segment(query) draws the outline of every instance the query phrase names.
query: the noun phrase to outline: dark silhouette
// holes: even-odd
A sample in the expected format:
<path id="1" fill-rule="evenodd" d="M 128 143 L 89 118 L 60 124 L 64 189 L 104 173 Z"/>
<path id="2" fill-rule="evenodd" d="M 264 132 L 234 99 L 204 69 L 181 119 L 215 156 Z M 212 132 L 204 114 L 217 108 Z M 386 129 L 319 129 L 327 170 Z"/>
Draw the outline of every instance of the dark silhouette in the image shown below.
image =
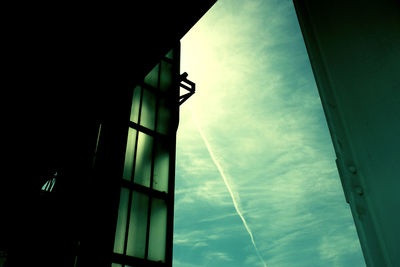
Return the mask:
<path id="1" fill-rule="evenodd" d="M 6 67 L 3 72 L 7 84 L 3 87 L 7 94 L 2 125 L 4 145 L 5 170 L 1 178 L 1 205 L 0 250 L 6 258 L 6 266 L 111 266 L 116 219 L 128 126 L 132 90 L 164 55 L 169 51 L 216 1 L 197 1 L 185 6 L 172 2 L 135 1 L 129 4 L 43 3 L 6 4 L 3 8 L 7 23 L 2 37 L 4 56 L 2 60 Z M 42 190 L 51 170 L 58 170 L 53 190 Z M 169 250 L 169 254 L 165 266 L 172 265 L 172 254 Z M 97 164 L 93 169 L 93 160 L 96 155 Z M 97 138 L 101 124 L 101 139 Z"/>

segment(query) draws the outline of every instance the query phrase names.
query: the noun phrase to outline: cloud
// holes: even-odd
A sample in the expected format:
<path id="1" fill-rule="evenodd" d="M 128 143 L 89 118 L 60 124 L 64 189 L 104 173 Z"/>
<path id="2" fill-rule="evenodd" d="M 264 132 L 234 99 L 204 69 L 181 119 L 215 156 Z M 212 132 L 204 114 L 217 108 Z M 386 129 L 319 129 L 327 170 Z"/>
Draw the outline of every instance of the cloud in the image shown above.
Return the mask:
<path id="1" fill-rule="evenodd" d="M 183 261 L 179 260 L 175 258 L 173 260 L 173 266 L 176 267 L 204 267 L 203 265 L 193 264 L 193 262 Z"/>
<path id="2" fill-rule="evenodd" d="M 203 223 L 196 225 L 198 226 L 204 226 L 196 228 L 194 224 L 194 227 L 186 229 L 176 229 L 174 233 L 174 244 L 178 246 L 184 246 L 193 248 L 198 247 L 206 247 L 212 242 L 225 239 L 229 239 L 232 235 L 236 235 L 238 232 L 242 231 L 242 226 L 234 224 L 224 225 L 212 224 L 214 225 L 208 224 L 209 227 L 205 227 Z"/>
<path id="3" fill-rule="evenodd" d="M 182 40 L 182 68 L 197 85 L 197 93 L 181 106 L 177 145 L 175 209 L 175 259 L 185 263 L 191 254 L 201 266 L 256 266 L 260 264 L 240 219 L 235 216 L 229 194 L 198 133 L 188 108 L 192 105 L 218 162 L 224 170 L 238 205 L 253 233 L 255 242 L 268 266 L 350 266 L 364 264 L 350 212 L 345 200 L 334 161 L 335 156 L 315 83 L 293 6 L 291 1 L 228 1 L 220 0 Z M 335 246 L 351 246 L 349 250 L 335 249 Z M 346 265 L 346 259 L 353 264 Z M 214 262 L 210 258 L 220 259 Z"/>
<path id="4" fill-rule="evenodd" d="M 221 214 L 223 215 L 218 215 L 211 217 L 202 219 L 200 222 L 212 222 L 219 221 L 236 216 L 237 216 L 236 212 L 231 212 L 233 213 Z"/>
<path id="5" fill-rule="evenodd" d="M 357 253 L 359 249 L 360 244 L 358 239 L 351 235 L 351 232 L 355 231 L 354 224 L 348 227 L 343 229 L 334 229 L 322 236 L 320 244 L 318 250 L 322 258 L 328 260 L 332 262 L 332 266 L 339 266 L 342 264 L 341 259 L 341 255 Z"/>
<path id="6" fill-rule="evenodd" d="M 210 260 L 217 260 L 228 261 L 232 261 L 232 259 L 227 253 L 221 252 L 212 252 L 207 254 L 206 258 Z"/>
<path id="7" fill-rule="evenodd" d="M 190 184 L 188 186 L 187 184 L 185 189 L 181 189 L 176 192 L 176 197 L 177 199 L 175 203 L 176 207 L 178 208 L 185 205 L 193 203 L 205 202 L 220 206 L 231 206 L 231 201 L 226 188 L 223 183 L 218 176 L 214 174 L 211 179 L 206 179 L 206 178 L 201 181 L 186 181 Z M 190 177 L 196 177 L 194 174 Z"/>
<path id="8" fill-rule="evenodd" d="M 209 245 L 205 242 L 197 242 L 199 243 L 195 243 L 194 246 L 195 247 L 205 247 Z"/>

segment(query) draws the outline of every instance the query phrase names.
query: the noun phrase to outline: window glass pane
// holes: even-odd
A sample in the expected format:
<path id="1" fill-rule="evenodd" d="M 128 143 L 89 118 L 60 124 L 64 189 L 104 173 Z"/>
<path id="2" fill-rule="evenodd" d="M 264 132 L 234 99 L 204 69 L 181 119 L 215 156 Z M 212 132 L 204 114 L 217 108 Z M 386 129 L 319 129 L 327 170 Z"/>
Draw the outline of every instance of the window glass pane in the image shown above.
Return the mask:
<path id="1" fill-rule="evenodd" d="M 120 196 L 120 200 L 118 212 L 116 231 L 115 237 L 114 248 L 114 252 L 122 254 L 123 252 L 125 236 L 127 219 L 128 203 L 129 194 L 129 190 L 126 188 L 122 188 L 121 191 Z"/>
<path id="2" fill-rule="evenodd" d="M 172 129 L 173 124 L 171 126 L 172 121 L 172 117 L 171 106 L 169 106 L 166 99 L 160 99 L 158 110 L 157 127 L 156 131 L 162 134 L 169 134 Z"/>
<path id="3" fill-rule="evenodd" d="M 133 192 L 131 210 L 130 222 L 129 227 L 127 247 L 127 255 L 144 258 L 145 254 L 146 240 L 147 227 L 149 198 L 147 195 L 134 191 Z"/>
<path id="4" fill-rule="evenodd" d="M 167 214 L 167 207 L 165 201 L 157 198 L 152 198 L 151 209 L 150 226 L 149 237 L 148 260 L 160 261 L 165 262 L 166 238 Z"/>
<path id="5" fill-rule="evenodd" d="M 155 124 L 155 120 L 156 100 L 156 95 L 148 90 L 143 90 L 142 110 L 141 113 L 140 124 L 152 130 L 154 130 Z"/>
<path id="6" fill-rule="evenodd" d="M 153 187 L 154 189 L 159 191 L 168 192 L 169 170 L 169 151 L 167 143 L 159 141 L 158 141 L 156 149 L 153 178 Z"/>
<path id="7" fill-rule="evenodd" d="M 142 87 L 138 86 L 134 88 L 133 93 L 131 110 L 130 119 L 133 122 L 138 123 L 139 110 L 140 104 L 141 88 Z"/>
<path id="8" fill-rule="evenodd" d="M 165 91 L 169 90 L 172 86 L 173 78 L 173 71 L 172 64 L 169 63 L 164 61 L 161 61 L 161 65 L 160 84 L 160 89 L 161 91 Z"/>
<path id="9" fill-rule="evenodd" d="M 123 179 L 130 181 L 132 176 L 134 161 L 134 155 L 136 139 L 137 131 L 131 128 L 129 128 L 128 133 L 128 137 L 126 149 L 125 158 L 124 168 L 123 175 Z"/>
<path id="10" fill-rule="evenodd" d="M 150 73 L 146 75 L 144 79 L 144 83 L 145 83 L 155 88 L 159 87 L 158 86 L 158 76 L 159 64 L 158 64 L 149 72 Z"/>
<path id="11" fill-rule="evenodd" d="M 174 54 L 174 50 L 172 48 L 166 55 L 167 58 L 172 59 L 173 59 Z"/>
<path id="12" fill-rule="evenodd" d="M 152 137 L 141 132 L 139 132 L 137 149 L 136 162 L 134 178 L 134 182 L 142 185 L 148 187 L 150 186 L 151 164 L 153 145 L 153 137 Z"/>

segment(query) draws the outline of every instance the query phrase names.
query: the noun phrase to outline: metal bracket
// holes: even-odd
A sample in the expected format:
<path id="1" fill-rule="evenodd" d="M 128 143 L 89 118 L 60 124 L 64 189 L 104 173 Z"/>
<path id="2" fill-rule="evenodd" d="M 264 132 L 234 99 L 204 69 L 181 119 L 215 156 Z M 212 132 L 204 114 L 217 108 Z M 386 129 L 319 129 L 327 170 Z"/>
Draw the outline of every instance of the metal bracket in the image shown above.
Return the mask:
<path id="1" fill-rule="evenodd" d="M 179 76 L 179 86 L 184 89 L 188 91 L 188 93 L 184 94 L 179 96 L 179 105 L 183 104 L 183 103 L 195 93 L 195 83 L 187 79 L 188 74 L 185 72 Z"/>

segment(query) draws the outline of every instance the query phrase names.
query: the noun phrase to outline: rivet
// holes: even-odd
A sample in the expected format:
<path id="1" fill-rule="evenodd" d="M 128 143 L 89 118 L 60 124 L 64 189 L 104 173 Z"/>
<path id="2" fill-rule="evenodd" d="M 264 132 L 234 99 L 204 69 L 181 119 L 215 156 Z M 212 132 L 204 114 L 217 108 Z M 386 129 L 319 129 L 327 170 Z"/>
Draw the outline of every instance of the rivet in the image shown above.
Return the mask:
<path id="1" fill-rule="evenodd" d="M 355 188 L 355 192 L 359 195 L 362 196 L 364 194 L 363 190 L 360 186 L 356 186 Z"/>
<path id="2" fill-rule="evenodd" d="M 351 173 L 355 174 L 357 171 L 356 167 L 351 165 L 351 166 L 348 167 L 348 169 Z"/>

